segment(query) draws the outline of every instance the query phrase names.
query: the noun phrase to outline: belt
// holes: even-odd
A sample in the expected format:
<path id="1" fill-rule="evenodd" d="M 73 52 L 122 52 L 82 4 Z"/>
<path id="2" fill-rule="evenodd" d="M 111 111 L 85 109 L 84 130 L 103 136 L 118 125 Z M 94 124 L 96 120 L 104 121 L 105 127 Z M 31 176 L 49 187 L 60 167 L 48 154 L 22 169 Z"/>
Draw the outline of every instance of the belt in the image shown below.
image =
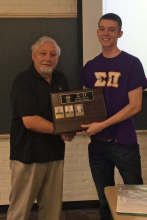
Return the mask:
<path id="1" fill-rule="evenodd" d="M 105 145 L 109 144 L 113 145 L 113 144 L 117 143 L 117 140 L 110 139 L 106 139 L 98 137 L 91 137 L 91 141 L 94 142 L 104 145 L 107 144 Z"/>

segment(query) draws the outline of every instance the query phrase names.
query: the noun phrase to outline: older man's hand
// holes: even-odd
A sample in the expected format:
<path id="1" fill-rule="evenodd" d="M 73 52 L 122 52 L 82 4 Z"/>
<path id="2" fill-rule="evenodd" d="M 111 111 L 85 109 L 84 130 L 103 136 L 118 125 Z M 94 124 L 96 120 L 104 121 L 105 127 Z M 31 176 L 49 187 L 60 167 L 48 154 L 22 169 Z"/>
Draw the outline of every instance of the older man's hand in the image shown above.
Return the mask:
<path id="1" fill-rule="evenodd" d="M 76 132 L 71 132 L 69 133 L 61 134 L 61 136 L 64 141 L 68 141 L 68 142 L 72 141 L 74 137 L 76 134 Z"/>

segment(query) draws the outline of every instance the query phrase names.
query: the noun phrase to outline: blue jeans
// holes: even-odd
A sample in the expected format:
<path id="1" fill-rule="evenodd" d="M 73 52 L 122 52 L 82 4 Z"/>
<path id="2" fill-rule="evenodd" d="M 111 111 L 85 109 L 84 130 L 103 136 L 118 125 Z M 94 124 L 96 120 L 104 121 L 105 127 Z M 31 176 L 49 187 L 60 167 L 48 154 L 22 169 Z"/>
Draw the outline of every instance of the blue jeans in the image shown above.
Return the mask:
<path id="1" fill-rule="evenodd" d="M 104 188 L 107 186 L 113 186 L 115 185 L 114 176 L 114 170 L 115 166 L 117 167 L 124 182 L 124 184 L 143 184 L 141 169 L 140 155 L 139 151 L 139 147 L 138 143 L 136 143 L 132 145 L 126 145 L 118 144 L 117 142 L 113 141 L 109 142 L 97 141 L 91 141 L 88 148 L 89 150 L 89 161 L 92 174 L 95 183 L 99 198 L 100 204 L 100 210 L 101 220 L 107 220 L 112 219 L 112 218 L 108 204 L 104 192 Z"/>

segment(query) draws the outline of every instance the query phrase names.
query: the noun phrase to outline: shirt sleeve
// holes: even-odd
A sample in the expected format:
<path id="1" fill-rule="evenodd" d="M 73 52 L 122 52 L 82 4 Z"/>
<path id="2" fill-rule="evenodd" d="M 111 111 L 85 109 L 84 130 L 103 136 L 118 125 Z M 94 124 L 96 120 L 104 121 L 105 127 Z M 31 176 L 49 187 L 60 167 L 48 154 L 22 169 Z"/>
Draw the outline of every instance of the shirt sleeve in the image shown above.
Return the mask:
<path id="1" fill-rule="evenodd" d="M 137 57 L 132 63 L 130 69 L 129 82 L 128 87 L 128 91 L 131 91 L 141 86 L 142 86 L 143 90 L 146 88 L 147 88 L 147 81 L 144 71 L 143 67 L 139 59 Z"/>
<path id="2" fill-rule="evenodd" d="M 29 116 L 38 115 L 38 113 L 37 102 L 35 93 L 34 93 L 32 85 L 26 80 L 24 78 L 18 77 L 17 77 L 14 82 L 12 88 L 10 96 L 11 96 L 11 103 L 13 114 L 13 119 L 15 118 L 19 118 L 25 116 Z"/>

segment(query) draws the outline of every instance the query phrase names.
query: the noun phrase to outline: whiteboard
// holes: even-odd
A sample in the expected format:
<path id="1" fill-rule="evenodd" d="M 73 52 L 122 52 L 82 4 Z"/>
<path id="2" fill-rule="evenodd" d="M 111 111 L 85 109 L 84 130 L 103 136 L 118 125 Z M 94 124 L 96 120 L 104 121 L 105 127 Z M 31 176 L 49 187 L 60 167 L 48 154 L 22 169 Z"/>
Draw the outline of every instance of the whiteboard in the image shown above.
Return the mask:
<path id="1" fill-rule="evenodd" d="M 146 14 L 147 8 L 147 0 L 103 0 L 102 9 L 103 7 L 103 14 L 110 13 L 115 13 L 120 16 L 122 20 L 122 24 L 123 36 L 119 39 L 118 40 L 118 45 L 119 49 L 123 50 L 139 58 L 143 65 L 145 71 L 146 77 L 147 75 L 147 12 Z"/>

